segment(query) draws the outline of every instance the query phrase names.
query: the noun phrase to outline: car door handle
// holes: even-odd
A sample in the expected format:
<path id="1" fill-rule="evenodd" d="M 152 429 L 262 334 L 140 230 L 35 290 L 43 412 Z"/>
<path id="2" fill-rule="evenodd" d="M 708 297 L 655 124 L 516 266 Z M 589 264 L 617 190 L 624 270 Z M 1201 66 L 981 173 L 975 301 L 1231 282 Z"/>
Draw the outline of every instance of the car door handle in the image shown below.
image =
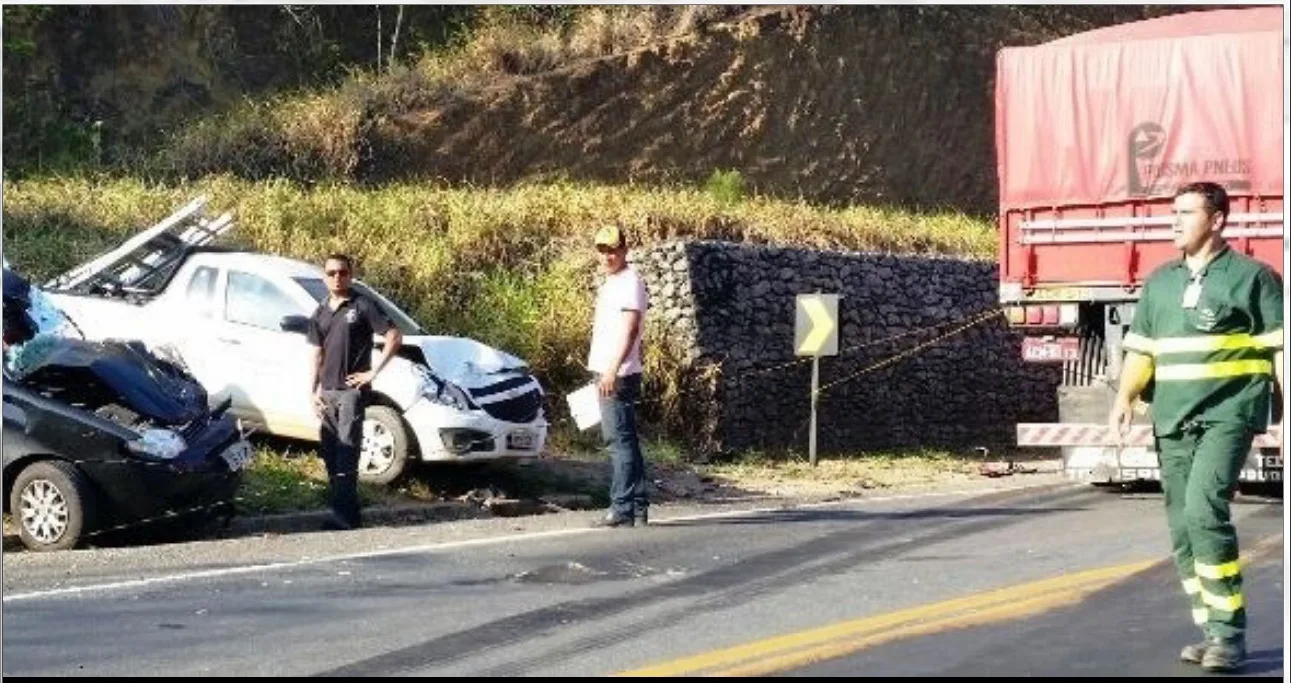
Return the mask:
<path id="1" fill-rule="evenodd" d="M 219 341 L 232 345 L 239 345 L 241 344 L 240 340 L 236 339 L 237 338 L 220 337 Z"/>

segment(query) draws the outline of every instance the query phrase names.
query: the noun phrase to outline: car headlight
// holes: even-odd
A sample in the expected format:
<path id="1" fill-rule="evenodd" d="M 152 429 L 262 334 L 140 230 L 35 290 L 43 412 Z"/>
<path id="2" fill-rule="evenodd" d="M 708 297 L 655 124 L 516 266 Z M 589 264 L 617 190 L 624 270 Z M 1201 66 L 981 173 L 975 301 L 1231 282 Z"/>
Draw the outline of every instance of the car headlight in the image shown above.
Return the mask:
<path id="1" fill-rule="evenodd" d="M 127 448 L 135 453 L 158 459 L 170 460 L 176 457 L 186 450 L 187 445 L 182 436 L 173 431 L 165 429 L 146 429 L 141 432 L 140 438 L 127 442 Z"/>
<path id="2" fill-rule="evenodd" d="M 417 366 L 422 381 L 421 388 L 421 394 L 431 401 L 465 411 L 472 410 L 476 407 L 464 390 L 457 386 L 439 378 L 422 366 Z"/>

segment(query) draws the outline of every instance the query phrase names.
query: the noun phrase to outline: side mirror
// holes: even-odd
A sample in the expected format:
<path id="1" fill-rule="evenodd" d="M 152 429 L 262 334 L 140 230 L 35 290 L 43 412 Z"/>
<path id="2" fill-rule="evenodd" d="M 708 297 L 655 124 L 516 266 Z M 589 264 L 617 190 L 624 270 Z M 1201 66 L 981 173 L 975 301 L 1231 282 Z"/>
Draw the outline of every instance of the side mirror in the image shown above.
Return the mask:
<path id="1" fill-rule="evenodd" d="M 289 315 L 283 317 L 280 322 L 280 327 L 283 331 L 303 334 L 307 332 L 310 321 L 308 317 L 300 315 Z"/>

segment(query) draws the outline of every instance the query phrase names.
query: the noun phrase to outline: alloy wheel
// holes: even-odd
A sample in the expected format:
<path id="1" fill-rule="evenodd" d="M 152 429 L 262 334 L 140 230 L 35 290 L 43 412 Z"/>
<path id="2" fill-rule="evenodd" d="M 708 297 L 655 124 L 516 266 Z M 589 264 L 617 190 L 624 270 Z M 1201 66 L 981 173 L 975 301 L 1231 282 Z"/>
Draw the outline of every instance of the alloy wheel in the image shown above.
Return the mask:
<path id="1" fill-rule="evenodd" d="M 388 470 L 394 463 L 395 438 L 392 432 L 383 424 L 376 420 L 367 419 L 363 424 L 363 437 L 360 455 L 359 469 L 361 473 L 376 474 Z"/>
<path id="2" fill-rule="evenodd" d="M 70 517 L 68 503 L 62 492 L 50 481 L 43 479 L 34 479 L 24 488 L 20 497 L 21 506 L 20 513 L 21 522 L 30 535 L 42 543 L 49 544 L 57 542 L 67 530 Z"/>

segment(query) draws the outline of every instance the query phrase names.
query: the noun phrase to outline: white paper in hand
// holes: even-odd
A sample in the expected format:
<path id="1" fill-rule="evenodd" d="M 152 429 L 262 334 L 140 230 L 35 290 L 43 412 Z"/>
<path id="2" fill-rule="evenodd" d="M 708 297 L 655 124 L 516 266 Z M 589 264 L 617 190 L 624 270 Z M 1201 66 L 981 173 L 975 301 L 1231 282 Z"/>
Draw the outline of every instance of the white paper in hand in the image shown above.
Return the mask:
<path id="1" fill-rule="evenodd" d="M 598 424 L 601 419 L 599 400 L 599 386 L 595 383 L 591 383 L 569 394 L 567 400 L 570 411 L 578 430 L 586 430 Z"/>

